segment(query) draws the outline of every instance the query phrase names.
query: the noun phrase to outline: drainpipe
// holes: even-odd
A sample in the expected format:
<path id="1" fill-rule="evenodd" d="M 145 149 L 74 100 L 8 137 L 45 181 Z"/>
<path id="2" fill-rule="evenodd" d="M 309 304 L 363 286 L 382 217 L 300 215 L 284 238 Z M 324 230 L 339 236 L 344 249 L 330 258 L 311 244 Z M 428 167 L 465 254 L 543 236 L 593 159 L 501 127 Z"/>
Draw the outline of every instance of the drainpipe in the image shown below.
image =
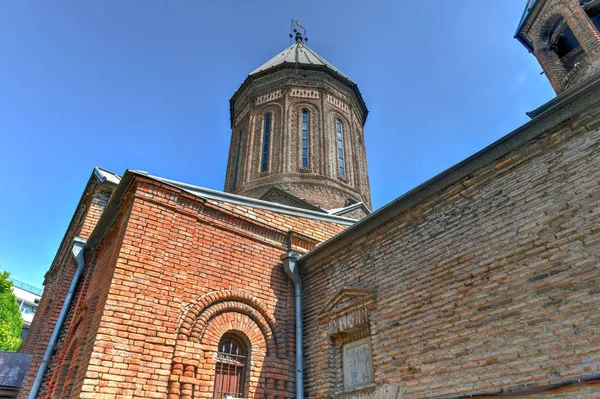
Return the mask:
<path id="1" fill-rule="evenodd" d="M 304 399 L 303 365 L 303 335 L 302 312 L 302 283 L 298 268 L 297 261 L 301 255 L 297 253 L 289 251 L 281 256 L 285 272 L 295 285 L 296 325 L 296 399 Z"/>
<path id="2" fill-rule="evenodd" d="M 32 399 L 36 398 L 55 345 L 65 320 L 77 285 L 84 268 L 84 254 L 83 250 L 86 242 L 86 240 L 75 236 L 73 242 L 72 255 L 76 261 L 77 267 L 68 292 L 66 296 L 55 326 L 47 347 L 41 364 L 37 373 L 28 398 Z"/>

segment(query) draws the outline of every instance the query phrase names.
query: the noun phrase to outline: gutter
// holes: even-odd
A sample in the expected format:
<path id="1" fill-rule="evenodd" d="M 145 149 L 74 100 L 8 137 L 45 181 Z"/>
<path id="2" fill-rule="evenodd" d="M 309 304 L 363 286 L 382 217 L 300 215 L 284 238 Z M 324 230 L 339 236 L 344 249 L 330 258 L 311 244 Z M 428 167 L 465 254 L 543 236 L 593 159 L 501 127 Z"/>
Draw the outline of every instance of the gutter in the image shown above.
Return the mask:
<path id="1" fill-rule="evenodd" d="M 86 240 L 78 237 L 74 237 L 73 242 L 72 254 L 77 264 L 77 268 L 74 275 L 68 292 L 66 296 L 55 326 L 47 347 L 41 364 L 38 370 L 29 395 L 28 399 L 35 399 L 39 391 L 45 373 L 52 355 L 61 330 L 66 319 L 73 297 L 76 288 L 83 271 L 85 265 L 84 254 L 84 248 Z"/>
<path id="2" fill-rule="evenodd" d="M 295 296 L 296 348 L 296 399 L 304 399 L 303 361 L 303 334 L 302 311 L 302 283 L 298 268 L 297 262 L 300 257 L 299 253 L 291 252 L 282 255 L 281 258 L 285 272 L 295 285 Z"/>

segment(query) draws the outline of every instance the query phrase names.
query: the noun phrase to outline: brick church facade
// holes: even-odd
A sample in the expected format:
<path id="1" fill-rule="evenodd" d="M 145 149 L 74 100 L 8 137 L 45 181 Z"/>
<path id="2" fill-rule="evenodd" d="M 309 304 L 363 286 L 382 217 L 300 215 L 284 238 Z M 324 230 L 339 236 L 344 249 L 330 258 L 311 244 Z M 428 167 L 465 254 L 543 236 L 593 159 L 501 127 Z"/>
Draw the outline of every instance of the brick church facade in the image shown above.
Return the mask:
<path id="1" fill-rule="evenodd" d="M 515 36 L 537 57 L 558 96 L 531 113 L 532 120 L 491 145 L 372 213 L 363 129 L 368 112 L 356 83 L 310 49 L 299 31 L 294 44 L 250 74 L 231 100 L 232 135 L 224 193 L 130 170 L 120 176 L 97 167 L 93 172 L 45 280 L 45 291 L 21 352 L 33 355 L 19 398 L 304 398 L 392 399 L 524 397 L 533 398 L 600 398 L 600 152 L 600 4 L 596 1 L 562 0 L 529 0 Z"/>

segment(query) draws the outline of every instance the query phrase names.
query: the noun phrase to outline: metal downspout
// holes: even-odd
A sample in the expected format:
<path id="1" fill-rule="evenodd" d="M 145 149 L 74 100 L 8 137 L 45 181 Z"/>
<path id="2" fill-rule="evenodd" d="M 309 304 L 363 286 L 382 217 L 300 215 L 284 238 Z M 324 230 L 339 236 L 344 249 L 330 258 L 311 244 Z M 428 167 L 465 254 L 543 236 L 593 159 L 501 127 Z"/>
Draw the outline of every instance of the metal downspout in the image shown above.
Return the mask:
<path id="1" fill-rule="evenodd" d="M 300 255 L 294 252 L 289 252 L 281 256 L 285 272 L 295 285 L 296 329 L 296 399 L 304 399 L 303 363 L 303 335 L 302 312 L 302 284 L 296 261 L 299 259 Z"/>
<path id="2" fill-rule="evenodd" d="M 55 345 L 65 320 L 77 285 L 84 268 L 84 254 L 83 250 L 86 242 L 86 240 L 78 237 L 74 237 L 73 242 L 72 255 L 76 261 L 77 267 L 68 292 L 66 296 L 55 326 L 47 347 L 41 364 L 37 373 L 28 398 L 31 399 L 35 399 L 37 395 L 50 359 Z"/>

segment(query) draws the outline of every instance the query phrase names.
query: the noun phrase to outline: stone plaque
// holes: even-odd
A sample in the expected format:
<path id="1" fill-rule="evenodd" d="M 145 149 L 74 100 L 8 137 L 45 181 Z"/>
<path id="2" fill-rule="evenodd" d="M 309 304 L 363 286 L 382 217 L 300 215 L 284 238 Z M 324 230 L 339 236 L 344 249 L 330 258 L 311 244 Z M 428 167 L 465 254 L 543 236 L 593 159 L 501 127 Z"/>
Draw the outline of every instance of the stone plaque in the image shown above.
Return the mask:
<path id="1" fill-rule="evenodd" d="M 343 346 L 343 363 L 344 389 L 351 389 L 363 386 L 371 383 L 374 381 L 372 361 L 372 356 L 370 342 L 370 338 L 363 339 L 348 343 Z"/>

